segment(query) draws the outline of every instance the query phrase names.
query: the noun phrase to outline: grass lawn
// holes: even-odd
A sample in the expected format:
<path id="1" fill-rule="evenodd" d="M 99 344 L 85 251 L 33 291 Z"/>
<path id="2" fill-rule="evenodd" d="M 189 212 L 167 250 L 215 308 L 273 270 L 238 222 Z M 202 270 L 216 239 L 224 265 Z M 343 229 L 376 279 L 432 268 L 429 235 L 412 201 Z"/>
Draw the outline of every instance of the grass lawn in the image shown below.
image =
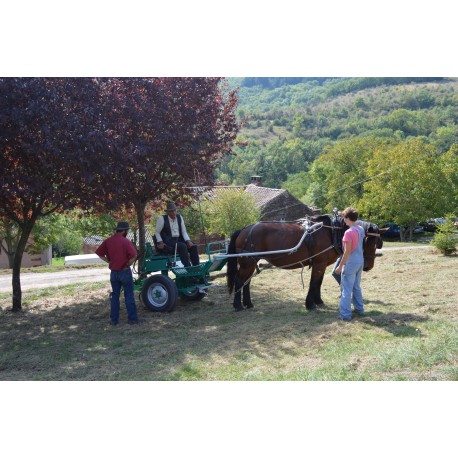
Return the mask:
<path id="1" fill-rule="evenodd" d="M 52 266 L 64 266 L 65 258 L 66 257 L 60 257 L 56 258 L 52 258 Z"/>
<path id="2" fill-rule="evenodd" d="M 208 297 L 199 302 L 179 302 L 173 314 L 160 314 L 151 312 L 138 303 L 139 315 L 143 322 L 137 326 L 127 325 L 125 309 L 122 303 L 120 326 L 112 328 L 109 323 L 109 285 L 105 283 L 77 285 L 70 287 L 24 292 L 24 310 L 16 315 L 9 311 L 11 297 L 0 295 L 0 380 L 302 380 L 458 380 L 458 290 L 456 286 L 457 256 L 444 257 L 430 247 L 406 250 L 387 250 L 377 257 L 374 270 L 363 274 L 362 287 L 366 305 L 366 316 L 347 323 L 338 321 L 338 287 L 328 269 L 323 284 L 323 298 L 327 305 L 310 313 L 303 306 L 306 290 L 302 289 L 301 272 L 266 268 L 252 281 L 253 310 L 234 313 L 225 285 L 225 278 L 216 278 Z M 303 270 L 304 284 L 308 284 L 310 272 Z M 384 247 L 395 245 L 387 242 Z"/>

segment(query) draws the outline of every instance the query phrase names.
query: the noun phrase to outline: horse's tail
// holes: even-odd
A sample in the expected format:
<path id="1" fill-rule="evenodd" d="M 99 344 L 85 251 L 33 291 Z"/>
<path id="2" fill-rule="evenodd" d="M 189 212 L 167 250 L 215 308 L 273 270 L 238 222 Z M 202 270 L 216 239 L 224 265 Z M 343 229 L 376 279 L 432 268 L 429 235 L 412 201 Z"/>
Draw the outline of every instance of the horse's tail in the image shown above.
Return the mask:
<path id="1" fill-rule="evenodd" d="M 229 257 L 227 263 L 227 284 L 230 296 L 232 293 L 234 288 L 235 282 L 235 277 L 237 273 L 237 257 Z M 236 254 L 236 240 L 242 230 L 237 230 L 232 234 L 229 245 L 228 250 L 228 254 Z"/>

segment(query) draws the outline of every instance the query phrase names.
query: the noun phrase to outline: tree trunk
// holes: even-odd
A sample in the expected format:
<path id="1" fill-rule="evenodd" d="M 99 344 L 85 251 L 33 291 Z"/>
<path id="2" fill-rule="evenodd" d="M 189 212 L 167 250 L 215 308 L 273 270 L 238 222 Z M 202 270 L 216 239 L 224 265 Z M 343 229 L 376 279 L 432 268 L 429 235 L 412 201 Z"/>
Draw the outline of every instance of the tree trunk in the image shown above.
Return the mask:
<path id="1" fill-rule="evenodd" d="M 20 273 L 23 255 L 28 240 L 36 218 L 31 221 L 28 221 L 24 226 L 21 233 L 14 256 L 12 275 L 12 288 L 13 292 L 12 305 L 12 311 L 17 312 L 21 311 L 22 307 L 22 294 L 20 278 Z"/>
<path id="2" fill-rule="evenodd" d="M 146 249 L 145 228 L 145 221 L 144 214 L 146 205 L 140 202 L 135 205 L 137 216 L 139 237 L 138 246 L 138 271 L 141 277 L 143 276 L 141 270 Z"/>

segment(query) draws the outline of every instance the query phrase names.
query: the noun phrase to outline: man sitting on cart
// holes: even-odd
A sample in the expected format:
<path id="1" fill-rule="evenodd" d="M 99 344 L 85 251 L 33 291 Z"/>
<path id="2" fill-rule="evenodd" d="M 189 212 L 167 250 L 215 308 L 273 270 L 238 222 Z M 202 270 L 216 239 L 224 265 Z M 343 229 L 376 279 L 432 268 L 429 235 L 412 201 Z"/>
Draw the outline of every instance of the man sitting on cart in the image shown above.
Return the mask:
<path id="1" fill-rule="evenodd" d="M 177 213 L 177 206 L 172 202 L 167 203 L 167 214 L 158 218 L 156 225 L 155 235 L 157 243 L 157 248 L 161 251 L 166 251 L 168 254 L 177 252 L 183 265 L 184 266 L 197 265 L 200 263 L 197 246 L 194 245 L 187 233 L 183 217 Z"/>

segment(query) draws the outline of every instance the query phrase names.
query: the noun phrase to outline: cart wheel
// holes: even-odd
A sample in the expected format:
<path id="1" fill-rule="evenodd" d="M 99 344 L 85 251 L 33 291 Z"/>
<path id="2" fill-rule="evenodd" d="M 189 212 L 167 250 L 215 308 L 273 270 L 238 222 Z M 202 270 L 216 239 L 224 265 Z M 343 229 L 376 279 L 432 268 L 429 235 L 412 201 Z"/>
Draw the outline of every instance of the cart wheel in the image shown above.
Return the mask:
<path id="1" fill-rule="evenodd" d="M 154 275 L 147 278 L 143 284 L 141 294 L 144 304 L 154 311 L 159 312 L 170 312 L 174 309 L 177 299 L 178 291 L 176 285 L 169 277 L 162 275 Z"/>
<path id="2" fill-rule="evenodd" d="M 206 296 L 206 294 L 202 292 L 201 293 L 197 287 L 196 290 L 192 292 L 181 292 L 180 295 L 181 298 L 187 301 L 196 301 L 200 300 Z"/>

